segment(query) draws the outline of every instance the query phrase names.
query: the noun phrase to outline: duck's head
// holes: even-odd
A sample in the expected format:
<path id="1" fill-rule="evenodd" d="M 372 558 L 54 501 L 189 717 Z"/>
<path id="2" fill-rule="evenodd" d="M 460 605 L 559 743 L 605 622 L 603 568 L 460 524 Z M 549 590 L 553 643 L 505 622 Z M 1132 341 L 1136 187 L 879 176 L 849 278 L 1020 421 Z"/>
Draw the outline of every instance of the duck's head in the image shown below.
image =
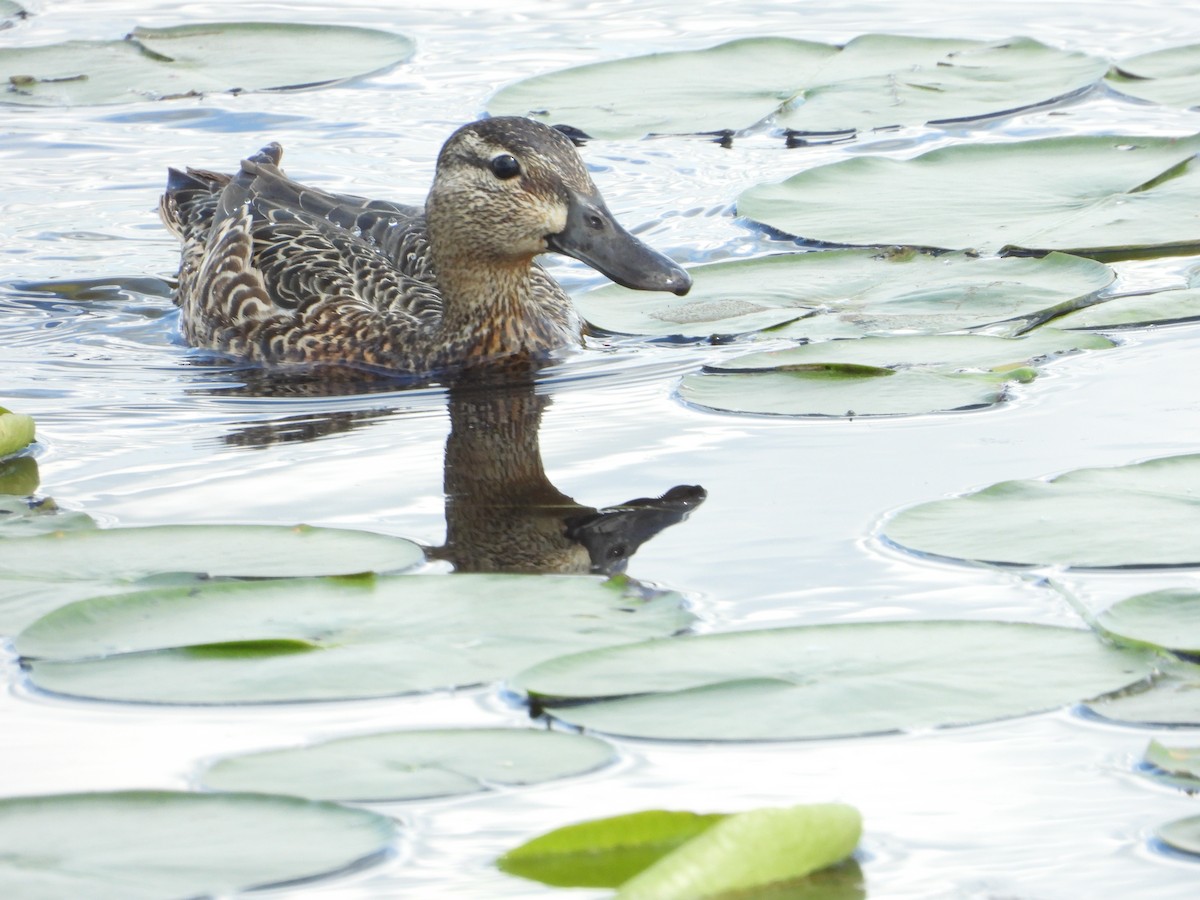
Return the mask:
<path id="1" fill-rule="evenodd" d="M 616 222 L 590 177 L 572 141 L 558 130 L 522 117 L 496 117 L 464 125 L 448 139 L 439 155 L 434 183 L 427 204 L 427 219 L 433 241 L 454 245 L 461 254 L 499 264 L 526 264 L 535 256 L 552 250 L 579 259 L 621 285 L 640 290 L 666 290 L 683 296 L 691 287 L 691 279 L 680 266 L 632 236 Z"/>

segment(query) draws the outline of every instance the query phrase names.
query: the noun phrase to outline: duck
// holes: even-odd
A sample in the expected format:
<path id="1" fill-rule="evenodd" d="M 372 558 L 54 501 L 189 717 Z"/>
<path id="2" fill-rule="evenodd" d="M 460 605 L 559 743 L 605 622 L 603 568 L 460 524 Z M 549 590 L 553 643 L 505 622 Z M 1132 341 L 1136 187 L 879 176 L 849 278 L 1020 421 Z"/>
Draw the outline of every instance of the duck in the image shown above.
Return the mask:
<path id="1" fill-rule="evenodd" d="M 686 295 L 692 281 L 681 265 L 634 237 L 617 222 L 592 180 L 568 132 L 522 117 L 491 117 L 461 126 L 446 140 L 438 156 L 433 182 L 423 207 L 323 191 L 292 180 L 281 169 L 282 147 L 273 142 L 243 161 L 234 175 L 193 168 L 171 169 L 159 207 L 161 219 L 182 244 L 176 294 L 182 337 L 193 346 L 261 366 L 355 367 L 416 376 L 487 366 L 510 358 L 537 359 L 582 341 L 582 322 L 565 291 L 535 260 L 550 251 L 578 259 L 621 286 Z"/>

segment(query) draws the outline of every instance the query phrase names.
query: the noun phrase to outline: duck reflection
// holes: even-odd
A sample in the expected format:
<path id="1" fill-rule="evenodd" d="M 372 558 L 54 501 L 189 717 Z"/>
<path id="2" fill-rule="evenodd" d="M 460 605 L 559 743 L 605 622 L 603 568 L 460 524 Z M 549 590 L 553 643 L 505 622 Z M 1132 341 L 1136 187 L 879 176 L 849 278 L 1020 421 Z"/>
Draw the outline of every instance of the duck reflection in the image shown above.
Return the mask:
<path id="1" fill-rule="evenodd" d="M 707 497 L 703 487 L 678 484 L 657 497 L 641 497 L 601 508 L 582 505 L 555 488 L 545 473 L 539 442 L 541 418 L 552 398 L 535 391 L 534 371 L 522 365 L 461 376 L 447 386 L 451 427 L 445 449 L 444 478 L 446 537 L 444 545 L 426 550 L 430 558 L 447 561 L 458 571 L 474 572 L 621 574 L 638 548 L 666 528 L 682 521 Z M 387 408 L 292 416 L 240 429 L 224 438 L 229 444 L 252 447 L 321 437 L 361 427 L 389 414 Z"/>

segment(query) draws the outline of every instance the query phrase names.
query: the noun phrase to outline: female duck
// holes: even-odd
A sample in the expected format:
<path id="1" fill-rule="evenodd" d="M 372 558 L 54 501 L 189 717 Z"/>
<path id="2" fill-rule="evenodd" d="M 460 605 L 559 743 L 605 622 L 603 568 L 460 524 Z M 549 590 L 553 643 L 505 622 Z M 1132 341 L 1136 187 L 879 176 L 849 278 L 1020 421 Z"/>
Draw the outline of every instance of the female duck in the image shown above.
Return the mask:
<path id="1" fill-rule="evenodd" d="M 278 168 L 283 150 L 273 143 L 243 163 L 233 177 L 200 170 L 172 171 L 159 209 L 166 224 L 183 243 L 178 295 L 184 337 L 192 344 L 263 364 L 300 363 L 361 366 L 425 375 L 522 354 L 533 356 L 580 341 L 580 324 L 567 295 L 533 259 L 550 250 L 576 257 L 627 288 L 687 293 L 692 281 L 684 270 L 630 235 L 613 219 L 570 140 L 559 131 L 522 117 L 484 119 L 460 128 L 444 143 L 425 209 L 322 192 L 293 182 Z"/>

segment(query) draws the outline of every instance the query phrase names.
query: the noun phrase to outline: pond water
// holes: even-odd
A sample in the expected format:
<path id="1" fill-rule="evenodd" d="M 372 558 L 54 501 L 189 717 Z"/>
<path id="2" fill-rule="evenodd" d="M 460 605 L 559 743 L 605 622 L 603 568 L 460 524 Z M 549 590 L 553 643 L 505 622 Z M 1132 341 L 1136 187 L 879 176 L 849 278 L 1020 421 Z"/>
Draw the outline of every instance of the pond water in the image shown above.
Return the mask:
<path id="1" fill-rule="evenodd" d="M 437 387 L 346 396 L 265 396 L 242 388 L 238 373 L 209 366 L 180 343 L 172 304 L 153 280 L 173 276 L 179 251 L 154 212 L 168 165 L 226 169 L 270 139 L 283 143 L 293 175 L 335 190 L 414 203 L 424 198 L 439 144 L 501 85 L 554 68 L 638 53 L 704 47 L 735 36 L 775 34 L 837 43 L 868 32 L 987 38 L 1020 34 L 1113 59 L 1200 40 L 1196 10 L 1170 2 L 770 2 L 513 2 L 239 3 L 29 2 L 32 17 L 0 35 L 5 46 L 121 36 L 134 27 L 223 20 L 359 25 L 403 32 L 418 41 L 412 62 L 358 83 L 312 92 L 227 95 L 91 109 L 1 108 L 0 124 L 0 404 L 36 417 L 41 493 L 106 525 L 303 522 L 387 532 L 437 547 L 445 541 L 443 454 L 450 423 L 445 392 Z M 691 516 L 647 541 L 628 564 L 631 577 L 686 593 L 704 631 L 884 619 L 999 619 L 1079 626 L 1067 602 L 1030 574 L 919 559 L 884 546 L 876 531 L 892 511 L 998 482 L 1195 451 L 1200 444 L 1200 324 L 1120 332 L 1117 350 L 1065 359 L 991 411 L 877 420 L 813 420 L 724 415 L 686 407 L 671 395 L 680 376 L 732 351 L 724 347 L 595 338 L 544 376 L 540 449 L 550 483 L 583 506 L 600 508 L 694 483 L 709 494 Z M 1134 770 L 1150 737 L 1196 742 L 1197 733 L 1116 727 L 1068 710 L 982 726 L 853 740 L 719 745 L 618 741 L 620 765 L 579 779 L 461 799 L 381 806 L 404 824 L 401 848 L 379 866 L 266 894 L 281 897 L 533 897 L 557 892 L 495 872 L 490 860 L 530 836 L 574 820 L 647 808 L 723 810 L 838 799 L 858 806 L 866 820 L 861 856 L 869 897 L 1193 897 L 1200 868 L 1155 847 L 1155 826 L 1197 811 L 1193 797 L 1148 785 Z M 200 763 L 215 756 L 385 728 L 519 724 L 527 713 L 496 688 L 398 699 L 243 708 L 155 708 L 66 700 L 30 688 L 6 643 L 8 689 L 0 698 L 0 795 L 192 785 Z M 1137 103 L 1097 90 L 1076 101 L 968 126 L 903 128 L 847 143 L 792 149 L 766 131 L 737 138 L 729 148 L 698 138 L 592 142 L 582 151 L 616 216 L 656 247 L 689 264 L 759 254 L 791 246 L 732 216 L 732 202 L 744 187 L 858 153 L 905 157 L 957 142 L 1100 133 L 1183 135 L 1200 131 L 1200 114 Z M 1131 574 L 1057 574 L 1095 605 L 1161 586 L 1200 586 L 1194 570 Z M 1180 284 L 1197 257 L 1116 264 L 1122 290 Z M 133 287 L 99 296 L 15 289 L 15 283 L 99 279 Z M 549 268 L 572 291 L 604 282 L 583 265 L 553 258 Z"/>

